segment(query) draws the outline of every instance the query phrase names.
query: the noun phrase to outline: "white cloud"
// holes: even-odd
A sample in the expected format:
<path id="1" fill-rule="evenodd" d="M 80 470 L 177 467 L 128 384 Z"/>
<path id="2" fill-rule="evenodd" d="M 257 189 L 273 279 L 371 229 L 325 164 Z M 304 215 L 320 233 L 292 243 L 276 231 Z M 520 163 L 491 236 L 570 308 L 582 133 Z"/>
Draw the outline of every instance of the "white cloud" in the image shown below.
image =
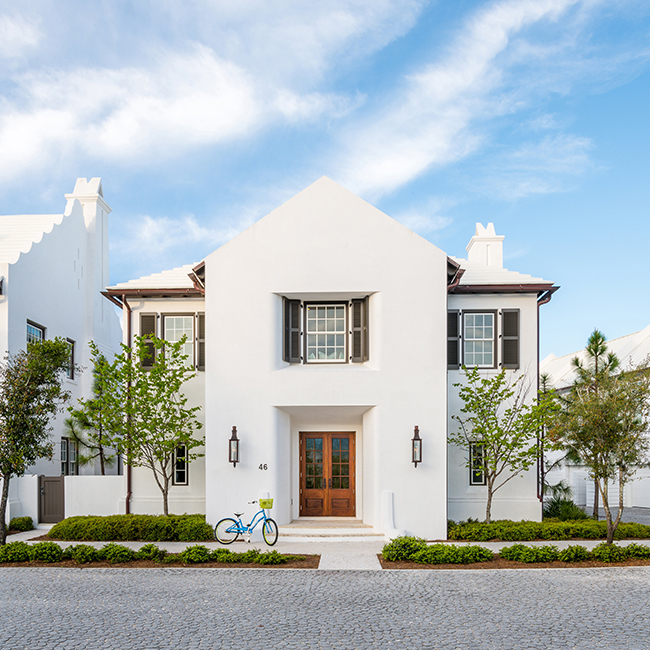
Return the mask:
<path id="1" fill-rule="evenodd" d="M 441 62 L 429 65 L 407 78 L 399 100 L 350 133 L 347 152 L 340 162 L 345 178 L 344 183 L 355 191 L 373 195 L 389 192 L 415 178 L 432 166 L 446 164 L 467 156 L 480 145 L 484 137 L 480 130 L 472 128 L 474 124 L 516 110 L 521 99 L 503 93 L 505 65 L 513 65 L 515 61 L 502 61 L 501 56 L 517 33 L 539 21 L 555 21 L 579 0 L 506 0 L 498 3 L 492 3 L 475 14 L 465 25 Z"/>
<path id="2" fill-rule="evenodd" d="M 0 59 L 10 59 L 23 56 L 25 52 L 36 47 L 40 39 L 40 31 L 32 21 L 19 17 L 11 17 L 7 15 L 0 15 Z"/>

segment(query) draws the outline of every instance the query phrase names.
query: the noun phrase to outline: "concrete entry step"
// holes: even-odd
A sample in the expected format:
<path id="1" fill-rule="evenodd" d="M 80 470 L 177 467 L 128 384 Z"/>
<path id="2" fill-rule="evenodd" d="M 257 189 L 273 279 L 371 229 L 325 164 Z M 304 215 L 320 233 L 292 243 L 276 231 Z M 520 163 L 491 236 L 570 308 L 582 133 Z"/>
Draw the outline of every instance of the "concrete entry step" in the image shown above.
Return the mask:
<path id="1" fill-rule="evenodd" d="M 316 537 L 327 538 L 335 537 L 373 539 L 383 539 L 384 535 L 375 531 L 372 526 L 365 524 L 360 520 L 356 519 L 332 517 L 312 517 L 294 520 L 289 524 L 279 526 L 279 535 L 285 538 L 307 537 L 312 538 Z"/>

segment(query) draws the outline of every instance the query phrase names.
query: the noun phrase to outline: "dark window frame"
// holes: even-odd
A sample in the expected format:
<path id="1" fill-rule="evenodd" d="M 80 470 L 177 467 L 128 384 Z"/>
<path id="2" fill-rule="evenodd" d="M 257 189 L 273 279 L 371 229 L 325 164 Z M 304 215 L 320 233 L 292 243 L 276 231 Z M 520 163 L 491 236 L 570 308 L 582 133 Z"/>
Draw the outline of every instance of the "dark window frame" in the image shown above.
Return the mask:
<path id="1" fill-rule="evenodd" d="M 68 361 L 68 366 L 66 370 L 66 375 L 67 379 L 71 380 L 75 380 L 75 375 L 74 371 L 75 367 L 75 341 L 68 338 L 66 340 L 70 346 L 70 353 Z"/>
<path id="2" fill-rule="evenodd" d="M 27 318 L 26 325 L 26 344 L 28 344 L 34 340 L 46 340 L 46 334 L 47 328 Z M 38 339 L 34 338 L 30 340 L 29 337 L 29 333 L 27 329 L 30 326 L 38 330 L 42 333 L 42 338 Z"/>
<path id="3" fill-rule="evenodd" d="M 486 474 L 484 456 L 484 443 L 479 441 L 469 442 L 469 482 L 470 486 L 486 486 Z M 477 448 L 481 449 L 480 454 L 476 454 Z"/>
<path id="4" fill-rule="evenodd" d="M 185 445 L 180 445 L 174 450 L 173 457 L 172 485 L 179 486 L 189 486 L 189 464 L 187 460 L 187 449 Z M 179 476 L 184 476 L 184 478 L 179 478 Z"/>
<path id="5" fill-rule="evenodd" d="M 500 336 L 501 342 L 501 360 L 500 367 L 507 369 L 518 369 L 520 366 L 521 344 L 521 310 L 517 308 L 505 308 L 501 310 L 500 319 L 501 323 L 500 326 L 501 332 Z M 506 314 L 516 314 L 516 334 L 506 334 L 507 329 L 506 318 Z M 513 351 L 505 348 L 514 342 L 514 352 L 516 355 L 516 362 L 508 361 L 506 364 L 506 359 L 509 358 Z"/>
<path id="6" fill-rule="evenodd" d="M 60 452 L 61 474 L 62 475 L 66 476 L 79 474 L 79 465 L 78 461 L 79 457 L 79 447 L 78 443 L 67 437 L 61 437 L 60 444 Z M 71 460 L 73 456 L 75 460 Z"/>
<path id="7" fill-rule="evenodd" d="M 195 366 L 197 371 L 205 371 L 205 312 L 197 312 L 195 316 L 195 330 L 196 334 L 195 347 L 195 356 L 196 362 Z"/>
<path id="8" fill-rule="evenodd" d="M 156 312 L 143 312 L 139 314 L 139 336 L 145 339 L 151 335 L 158 336 L 159 326 L 158 322 L 160 315 Z M 154 343 L 152 342 L 145 343 L 150 354 L 150 358 L 141 360 L 141 366 L 145 369 L 151 369 L 155 363 L 156 357 L 156 351 Z M 154 325 L 153 332 L 149 332 L 143 333 L 143 319 L 151 316 L 154 320 Z"/>
<path id="9" fill-rule="evenodd" d="M 460 347 L 462 340 L 461 332 L 462 326 L 461 310 L 457 309 L 449 309 L 447 312 L 447 368 L 454 370 L 461 368 L 461 351 Z M 452 315 L 455 316 L 456 324 L 456 334 L 451 336 L 449 329 L 450 320 Z M 455 346 L 456 363 L 450 362 L 450 346 Z"/>

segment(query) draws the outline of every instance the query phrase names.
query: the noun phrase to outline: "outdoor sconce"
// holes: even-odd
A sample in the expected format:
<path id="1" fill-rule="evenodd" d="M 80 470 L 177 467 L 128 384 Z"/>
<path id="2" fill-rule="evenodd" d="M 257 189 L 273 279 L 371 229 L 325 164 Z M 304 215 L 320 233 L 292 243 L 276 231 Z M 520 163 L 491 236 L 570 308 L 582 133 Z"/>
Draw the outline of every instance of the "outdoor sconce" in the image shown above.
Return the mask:
<path id="1" fill-rule="evenodd" d="M 418 463 L 422 462 L 422 441 L 419 435 L 419 427 L 415 425 L 414 431 L 414 435 L 412 439 L 412 461 L 417 469 Z"/>
<path id="2" fill-rule="evenodd" d="M 232 429 L 232 434 L 229 443 L 229 462 L 233 463 L 233 467 L 236 467 L 236 465 L 239 461 L 239 440 L 237 437 L 237 429 L 234 425 Z"/>

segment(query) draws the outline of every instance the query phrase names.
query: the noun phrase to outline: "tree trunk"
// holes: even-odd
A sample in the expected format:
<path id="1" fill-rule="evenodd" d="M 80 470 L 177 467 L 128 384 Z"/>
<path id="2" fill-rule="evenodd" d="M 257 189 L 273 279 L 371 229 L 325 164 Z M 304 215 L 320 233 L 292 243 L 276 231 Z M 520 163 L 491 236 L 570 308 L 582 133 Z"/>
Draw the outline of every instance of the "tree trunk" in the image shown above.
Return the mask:
<path id="1" fill-rule="evenodd" d="M 7 531 L 6 526 L 6 508 L 8 499 L 9 481 L 9 476 L 2 476 L 2 495 L 0 503 L 0 545 L 4 545 L 6 542 Z"/>
<path id="2" fill-rule="evenodd" d="M 492 495 L 492 491 L 491 486 L 488 485 L 488 490 L 486 508 L 486 522 L 487 524 L 491 523 L 491 511 Z"/>
<path id="3" fill-rule="evenodd" d="M 101 475 L 104 476 L 105 474 L 104 455 L 103 448 L 100 444 L 99 449 L 100 465 L 101 471 Z"/>
<path id="4" fill-rule="evenodd" d="M 596 478 L 594 481 L 594 498 L 593 513 L 593 517 L 597 522 L 599 519 L 599 486 L 598 481 Z"/>
<path id="5" fill-rule="evenodd" d="M 603 507 L 605 512 L 607 527 L 607 534 L 606 543 L 610 546 L 613 542 L 613 538 L 616 527 L 613 522 L 608 498 L 608 488 L 607 479 L 604 479 L 604 486 L 601 491 Z M 600 482 L 596 482 L 599 489 L 600 489 Z"/>
<path id="6" fill-rule="evenodd" d="M 167 484 L 166 484 L 163 490 L 163 513 L 166 517 L 167 516 L 169 515 L 168 504 L 168 491 L 169 489 Z"/>

